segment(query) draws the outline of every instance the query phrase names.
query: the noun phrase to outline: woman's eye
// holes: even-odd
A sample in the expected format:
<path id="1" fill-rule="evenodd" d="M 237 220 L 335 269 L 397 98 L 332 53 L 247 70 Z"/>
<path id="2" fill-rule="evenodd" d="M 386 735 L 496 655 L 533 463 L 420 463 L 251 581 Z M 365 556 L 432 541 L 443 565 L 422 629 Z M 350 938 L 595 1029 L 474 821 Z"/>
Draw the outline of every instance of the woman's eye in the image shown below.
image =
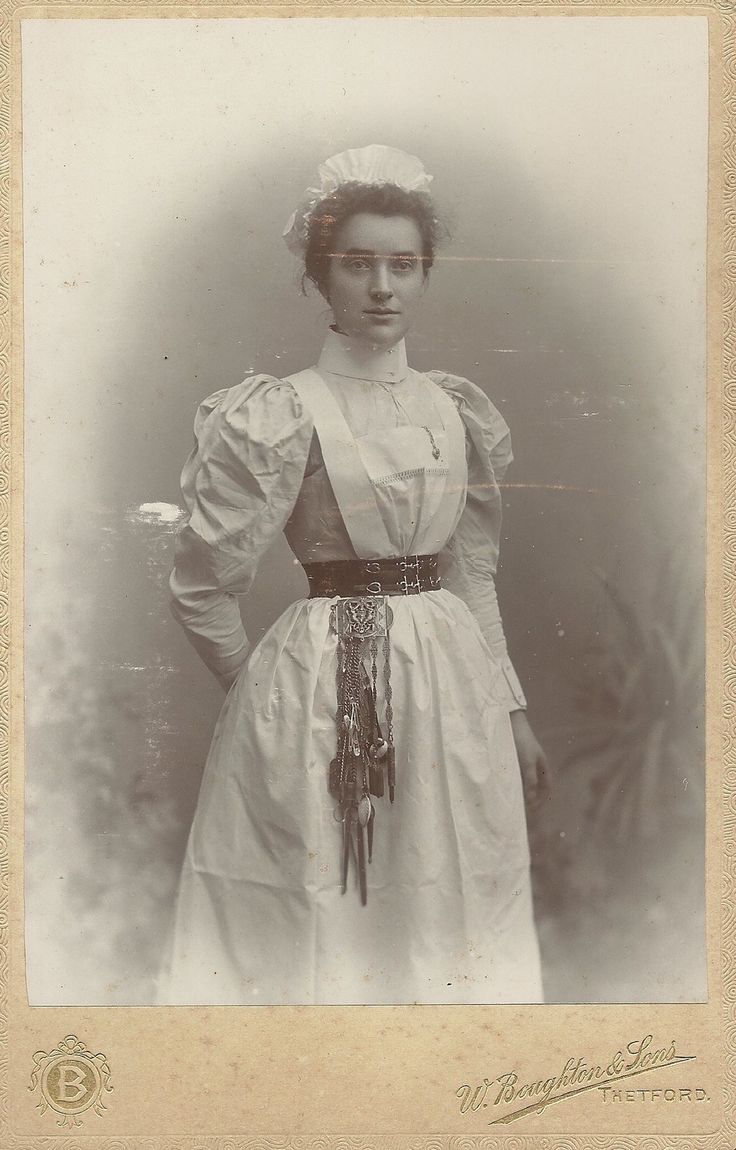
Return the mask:
<path id="1" fill-rule="evenodd" d="M 417 265 L 417 259 L 414 257 L 403 257 L 392 262 L 394 270 L 402 272 L 409 272 L 414 270 Z"/>
<path id="2" fill-rule="evenodd" d="M 347 257 L 342 261 L 343 265 L 354 271 L 367 271 L 371 265 L 367 259 L 360 257 Z"/>

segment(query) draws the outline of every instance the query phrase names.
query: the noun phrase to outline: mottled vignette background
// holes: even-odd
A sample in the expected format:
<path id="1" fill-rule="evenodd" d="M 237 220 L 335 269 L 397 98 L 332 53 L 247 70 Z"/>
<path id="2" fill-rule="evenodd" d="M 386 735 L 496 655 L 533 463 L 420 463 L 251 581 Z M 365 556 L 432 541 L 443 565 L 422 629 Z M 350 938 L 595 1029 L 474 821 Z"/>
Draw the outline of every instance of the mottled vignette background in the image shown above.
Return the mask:
<path id="1" fill-rule="evenodd" d="M 327 317 L 320 299 L 299 297 L 299 271 L 278 237 L 318 159 L 345 147 L 378 141 L 418 152 L 431 172 L 452 230 L 408 351 L 415 367 L 444 367 L 481 383 L 511 424 L 516 456 L 504 493 L 506 513 L 499 591 L 511 652 L 529 696 L 532 721 L 557 771 L 555 798 L 530 827 L 547 997 L 555 1002 L 692 1001 L 705 997 L 703 911 L 703 720 L 705 280 L 707 53 L 705 20 L 552 18 L 532 19 L 344 21 L 27 21 L 23 31 L 27 624 L 27 944 L 32 1003 L 144 1003 L 150 1001 L 162 937 L 220 694 L 167 614 L 166 598 L 181 465 L 190 447 L 192 415 L 199 399 L 255 370 L 284 375 L 315 359 Z M 271 552 L 243 610 L 250 633 L 257 636 L 303 585 L 286 547 Z"/>

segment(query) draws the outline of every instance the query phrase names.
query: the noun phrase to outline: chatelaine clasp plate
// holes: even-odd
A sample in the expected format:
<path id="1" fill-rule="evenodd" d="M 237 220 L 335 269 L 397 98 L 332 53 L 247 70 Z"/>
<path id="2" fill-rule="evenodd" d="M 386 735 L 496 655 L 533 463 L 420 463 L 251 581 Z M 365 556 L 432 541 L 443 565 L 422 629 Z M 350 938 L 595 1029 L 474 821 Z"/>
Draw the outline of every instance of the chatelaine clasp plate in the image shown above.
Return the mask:
<path id="1" fill-rule="evenodd" d="M 344 640 L 366 640 L 382 638 L 386 636 L 393 620 L 393 614 L 385 597 L 373 596 L 338 599 L 331 608 L 331 622 L 334 632 Z"/>

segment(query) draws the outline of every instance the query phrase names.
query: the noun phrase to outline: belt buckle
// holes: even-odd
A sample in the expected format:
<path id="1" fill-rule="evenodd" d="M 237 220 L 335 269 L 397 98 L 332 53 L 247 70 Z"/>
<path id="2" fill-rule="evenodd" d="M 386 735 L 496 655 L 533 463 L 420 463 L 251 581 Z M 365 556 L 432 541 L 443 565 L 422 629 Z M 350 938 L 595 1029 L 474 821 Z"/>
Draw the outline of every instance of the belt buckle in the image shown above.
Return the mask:
<path id="1" fill-rule="evenodd" d="M 398 583 L 399 588 L 404 595 L 419 593 L 421 590 L 421 585 L 418 579 L 409 581 L 405 576 Z"/>
<path id="2" fill-rule="evenodd" d="M 418 556 L 414 556 L 410 557 L 404 557 L 399 560 L 399 569 L 405 572 L 409 570 L 414 571 L 418 577 L 420 568 Z"/>
<path id="3" fill-rule="evenodd" d="M 399 581 L 398 585 L 401 592 L 406 595 L 421 592 L 420 573 L 420 566 L 418 556 L 399 559 L 399 569 L 405 573 L 403 578 Z M 407 576 L 410 571 L 416 577 L 410 580 Z"/>

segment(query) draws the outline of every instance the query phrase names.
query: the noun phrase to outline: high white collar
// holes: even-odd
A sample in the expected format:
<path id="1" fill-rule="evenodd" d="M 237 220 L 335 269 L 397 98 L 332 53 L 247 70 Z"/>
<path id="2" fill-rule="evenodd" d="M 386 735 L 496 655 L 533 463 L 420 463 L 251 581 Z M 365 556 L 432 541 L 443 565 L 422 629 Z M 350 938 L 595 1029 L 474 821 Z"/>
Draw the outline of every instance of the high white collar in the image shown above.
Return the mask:
<path id="1" fill-rule="evenodd" d="M 345 377 L 387 383 L 398 383 L 406 379 L 409 371 L 406 356 L 405 343 L 403 339 L 391 348 L 373 348 L 338 332 L 331 327 L 327 333 L 317 365 L 317 369 Z"/>

